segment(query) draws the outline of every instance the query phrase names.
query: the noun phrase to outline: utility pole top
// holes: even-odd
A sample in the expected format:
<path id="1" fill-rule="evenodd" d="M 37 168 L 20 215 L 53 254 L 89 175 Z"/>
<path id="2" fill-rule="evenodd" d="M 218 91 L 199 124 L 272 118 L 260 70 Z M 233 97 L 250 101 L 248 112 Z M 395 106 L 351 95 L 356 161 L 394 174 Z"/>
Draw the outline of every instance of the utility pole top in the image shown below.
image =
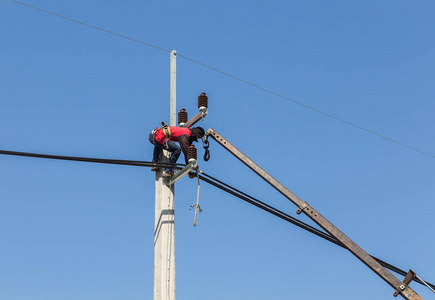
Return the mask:
<path id="1" fill-rule="evenodd" d="M 173 50 L 170 55 L 170 126 L 176 126 L 176 50 Z"/>

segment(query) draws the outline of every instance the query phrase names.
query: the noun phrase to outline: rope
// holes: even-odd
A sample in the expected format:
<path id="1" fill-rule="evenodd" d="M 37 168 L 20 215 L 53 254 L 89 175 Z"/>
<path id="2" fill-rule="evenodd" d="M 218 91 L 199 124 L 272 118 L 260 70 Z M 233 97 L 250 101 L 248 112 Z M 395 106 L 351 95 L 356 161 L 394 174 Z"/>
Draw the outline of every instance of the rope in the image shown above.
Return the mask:
<path id="1" fill-rule="evenodd" d="M 195 213 L 194 217 L 193 226 L 196 227 L 198 223 L 199 212 L 200 214 L 202 211 L 201 207 L 200 209 L 199 200 L 200 184 L 200 180 L 199 176 L 197 176 L 198 182 L 197 199 L 197 200 L 196 204 L 191 205 L 189 210 L 190 210 L 195 207 Z"/>

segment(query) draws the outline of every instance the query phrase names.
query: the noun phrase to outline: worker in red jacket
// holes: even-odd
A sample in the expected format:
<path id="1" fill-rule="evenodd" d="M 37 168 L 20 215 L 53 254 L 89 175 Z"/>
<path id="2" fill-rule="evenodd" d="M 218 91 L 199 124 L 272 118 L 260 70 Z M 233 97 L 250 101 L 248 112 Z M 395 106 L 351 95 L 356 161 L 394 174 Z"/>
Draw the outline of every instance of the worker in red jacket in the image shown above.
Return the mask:
<path id="1" fill-rule="evenodd" d="M 149 141 L 154 145 L 154 149 L 152 162 L 158 162 L 163 149 L 172 153 L 168 161 L 170 163 L 176 163 L 182 151 L 185 157 L 185 162 L 187 165 L 187 154 L 188 148 L 194 140 L 196 142 L 204 136 L 205 132 L 202 127 L 187 128 L 181 127 L 164 125 L 164 126 L 154 129 L 149 136 Z M 174 174 L 170 168 L 166 168 L 161 176 L 170 177 Z M 150 170 L 156 171 L 160 168 L 154 166 Z M 180 146 L 175 143 L 178 142 Z"/>

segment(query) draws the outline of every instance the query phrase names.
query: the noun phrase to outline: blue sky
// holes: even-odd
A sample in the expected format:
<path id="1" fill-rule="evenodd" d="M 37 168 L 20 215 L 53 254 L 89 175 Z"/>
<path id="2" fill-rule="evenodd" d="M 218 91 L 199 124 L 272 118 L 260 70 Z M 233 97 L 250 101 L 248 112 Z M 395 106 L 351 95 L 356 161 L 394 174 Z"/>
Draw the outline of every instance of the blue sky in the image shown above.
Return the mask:
<path id="1" fill-rule="evenodd" d="M 274 92 L 433 155 L 425 155 L 336 120 L 178 56 L 177 63 L 177 109 L 185 108 L 192 117 L 197 111 L 197 96 L 204 91 L 209 97 L 209 115 L 198 125 L 215 129 L 297 195 L 311 205 L 369 253 L 407 271 L 411 267 L 422 278 L 435 283 L 434 242 L 432 238 L 435 185 L 434 181 L 435 43 L 433 37 L 435 26 L 433 1 L 114 1 L 29 1 L 25 2 L 178 53 Z M 9 1 L 0 1 L 1 42 L 0 47 L 0 149 L 62 155 L 151 161 L 152 147 L 146 139 L 150 130 L 169 119 L 169 53 Z M 27 299 L 152 299 L 153 280 L 154 174 L 147 168 L 0 156 L 0 299 L 16 300 Z M 393 289 L 348 252 L 201 182 L 199 226 L 194 227 L 190 205 L 196 202 L 197 181 L 184 178 L 176 183 L 176 294 L 178 299 L 369 299 L 392 299 Z M 308 218 L 296 215 L 296 207 L 260 179 L 212 140 L 210 162 L 199 161 L 200 169 L 312 225 Z M 435 295 L 415 282 L 411 286 L 426 300 Z"/>

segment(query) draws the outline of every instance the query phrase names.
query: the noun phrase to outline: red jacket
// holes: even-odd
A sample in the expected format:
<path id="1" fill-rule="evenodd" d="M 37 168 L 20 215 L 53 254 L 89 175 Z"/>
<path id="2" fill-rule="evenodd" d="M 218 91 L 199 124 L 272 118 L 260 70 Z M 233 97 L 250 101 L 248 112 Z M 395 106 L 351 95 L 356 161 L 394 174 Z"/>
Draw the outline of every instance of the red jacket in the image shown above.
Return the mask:
<path id="1" fill-rule="evenodd" d="M 172 141 L 179 142 L 180 146 L 185 158 L 185 162 L 187 165 L 187 151 L 188 147 L 192 144 L 193 141 L 191 136 L 192 134 L 190 130 L 191 129 L 180 127 L 174 126 L 170 126 L 171 135 L 171 139 L 168 141 Z M 158 129 L 155 133 L 155 137 L 156 141 L 163 145 L 164 145 L 166 138 L 164 134 L 162 129 Z"/>

